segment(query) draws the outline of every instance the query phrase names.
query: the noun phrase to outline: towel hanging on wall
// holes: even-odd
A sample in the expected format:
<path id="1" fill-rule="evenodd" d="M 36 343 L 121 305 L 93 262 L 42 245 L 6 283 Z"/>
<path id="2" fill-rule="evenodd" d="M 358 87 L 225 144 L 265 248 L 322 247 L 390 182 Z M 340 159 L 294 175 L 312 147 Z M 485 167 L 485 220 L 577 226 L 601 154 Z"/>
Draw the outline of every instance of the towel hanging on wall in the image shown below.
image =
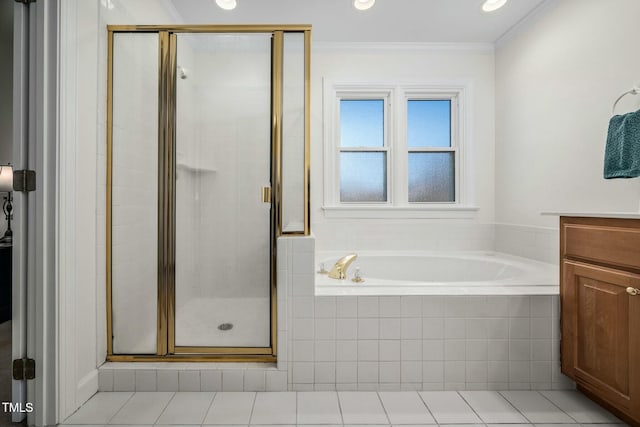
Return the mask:
<path id="1" fill-rule="evenodd" d="M 640 176 L 640 110 L 622 115 L 616 115 L 612 117 L 609 124 L 608 133 L 605 151 L 604 166 L 604 179 L 619 178 L 630 178 Z"/>

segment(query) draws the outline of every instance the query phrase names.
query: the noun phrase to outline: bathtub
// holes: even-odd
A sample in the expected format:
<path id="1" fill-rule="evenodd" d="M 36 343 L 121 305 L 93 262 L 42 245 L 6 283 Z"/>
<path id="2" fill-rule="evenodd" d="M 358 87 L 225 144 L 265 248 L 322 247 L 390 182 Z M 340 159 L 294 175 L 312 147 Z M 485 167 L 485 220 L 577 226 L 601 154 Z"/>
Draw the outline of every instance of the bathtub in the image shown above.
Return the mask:
<path id="1" fill-rule="evenodd" d="M 325 274 L 315 273 L 315 294 L 320 296 L 357 295 L 559 295 L 559 266 L 496 252 L 404 252 L 356 251 L 358 257 L 348 269 L 348 277 L 344 280 L 331 279 Z M 336 260 L 348 253 L 347 252 L 316 252 L 316 271 L 322 263 L 326 270 L 331 270 Z M 364 281 L 357 284 L 351 280 L 354 276 L 357 268 Z"/>

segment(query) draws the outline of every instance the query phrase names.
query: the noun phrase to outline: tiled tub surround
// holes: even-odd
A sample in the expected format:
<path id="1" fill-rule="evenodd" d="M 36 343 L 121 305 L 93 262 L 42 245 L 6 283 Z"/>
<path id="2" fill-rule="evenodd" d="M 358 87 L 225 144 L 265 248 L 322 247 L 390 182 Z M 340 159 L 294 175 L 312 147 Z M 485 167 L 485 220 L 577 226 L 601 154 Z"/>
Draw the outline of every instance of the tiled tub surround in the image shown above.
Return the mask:
<path id="1" fill-rule="evenodd" d="M 548 296 L 522 297 L 452 297 L 428 296 L 378 297 L 315 297 L 293 296 L 292 301 L 292 338 L 290 342 L 289 376 L 290 388 L 294 390 L 486 390 L 571 388 L 559 373 L 559 351 L 557 297 Z"/>
<path id="2" fill-rule="evenodd" d="M 559 368 L 559 298 L 553 296 L 315 296 L 314 282 L 315 270 L 314 237 L 279 238 L 278 245 L 278 365 L 246 364 L 161 363 L 157 364 L 107 363 L 99 368 L 99 391 L 257 391 L 312 390 L 482 390 L 555 389 L 573 388 L 573 383 L 561 374 Z"/>
<path id="3" fill-rule="evenodd" d="M 288 295 L 286 332 L 289 346 L 286 361 L 282 359 L 278 366 L 287 365 L 289 390 L 484 390 L 573 388 L 573 384 L 559 372 L 559 297 L 553 296 L 315 296 L 313 238 L 279 240 L 278 268 L 279 286 L 286 286 Z"/>

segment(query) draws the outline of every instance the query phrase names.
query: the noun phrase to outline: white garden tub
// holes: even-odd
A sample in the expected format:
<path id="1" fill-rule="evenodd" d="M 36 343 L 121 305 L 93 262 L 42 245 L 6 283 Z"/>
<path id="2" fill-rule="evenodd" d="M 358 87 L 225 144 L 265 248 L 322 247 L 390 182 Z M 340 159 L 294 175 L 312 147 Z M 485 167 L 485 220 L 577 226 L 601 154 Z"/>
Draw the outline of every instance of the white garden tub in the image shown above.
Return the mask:
<path id="1" fill-rule="evenodd" d="M 316 274 L 315 290 L 317 295 L 557 295 L 559 291 L 559 273 L 558 266 L 496 252 L 397 252 L 362 251 L 354 252 L 359 256 L 348 269 L 348 277 L 344 280 L 331 279 L 325 274 Z M 322 264 L 330 271 L 336 260 L 350 252 L 316 252 L 316 270 Z M 359 284 L 352 281 L 357 267 L 364 281 Z"/>

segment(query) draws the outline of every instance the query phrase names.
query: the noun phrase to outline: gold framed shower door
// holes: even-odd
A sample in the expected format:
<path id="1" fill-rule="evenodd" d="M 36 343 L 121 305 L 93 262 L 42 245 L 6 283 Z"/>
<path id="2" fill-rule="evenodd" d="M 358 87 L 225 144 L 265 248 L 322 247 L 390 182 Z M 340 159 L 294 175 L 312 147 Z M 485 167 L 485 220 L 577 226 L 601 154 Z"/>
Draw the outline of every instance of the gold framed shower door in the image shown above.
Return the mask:
<path id="1" fill-rule="evenodd" d="M 149 25 L 109 25 L 107 43 L 108 56 L 107 85 L 106 250 L 106 280 L 107 360 L 121 362 L 180 361 L 200 362 L 213 361 L 236 362 L 273 362 L 277 360 L 277 309 L 276 242 L 280 235 L 310 235 L 309 181 L 310 177 L 310 69 L 311 25 L 177 25 L 171 26 Z M 270 293 L 270 347 L 191 347 L 175 345 L 175 256 L 176 208 L 175 203 L 176 145 L 176 36 L 181 33 L 272 33 L 271 65 L 271 179 L 272 187 L 271 196 Z M 158 223 L 157 354 L 113 354 L 112 280 L 112 196 L 113 174 L 113 83 L 114 33 L 158 33 L 159 57 L 158 166 Z M 283 49 L 285 33 L 302 33 L 304 37 L 304 218 L 304 231 L 289 232 L 282 229 L 282 175 Z"/>

